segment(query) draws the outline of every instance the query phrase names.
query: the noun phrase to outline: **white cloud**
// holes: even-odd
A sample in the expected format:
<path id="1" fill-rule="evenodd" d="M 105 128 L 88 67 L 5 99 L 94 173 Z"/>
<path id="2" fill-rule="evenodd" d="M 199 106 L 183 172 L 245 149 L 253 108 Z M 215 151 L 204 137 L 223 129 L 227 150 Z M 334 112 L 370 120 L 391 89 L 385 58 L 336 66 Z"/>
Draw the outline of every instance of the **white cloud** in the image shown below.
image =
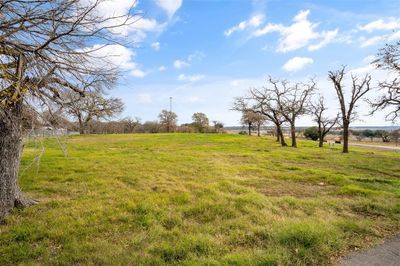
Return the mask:
<path id="1" fill-rule="evenodd" d="M 162 72 L 163 71 L 167 70 L 168 69 L 164 66 L 160 66 L 158 69 L 158 71 Z"/>
<path id="2" fill-rule="evenodd" d="M 375 69 L 373 65 L 369 64 L 368 65 L 352 69 L 351 72 L 353 74 L 360 75 L 364 75 L 368 73 L 370 73 L 374 71 L 375 71 Z"/>
<path id="3" fill-rule="evenodd" d="M 132 76 L 137 77 L 144 77 L 147 73 L 141 70 L 138 65 L 134 62 L 135 52 L 123 46 L 118 44 L 108 45 L 104 46 L 100 45 L 95 45 L 92 47 L 85 49 L 92 52 L 90 52 L 90 63 L 98 66 L 111 67 L 118 67 L 124 71 L 129 71 Z"/>
<path id="4" fill-rule="evenodd" d="M 172 17 L 181 6 L 182 4 L 182 0 L 155 0 L 155 3 L 160 7 L 166 11 L 169 17 Z"/>
<path id="5" fill-rule="evenodd" d="M 160 43 L 158 42 L 153 42 L 151 45 L 151 46 L 154 50 L 159 51 L 160 49 Z"/>
<path id="6" fill-rule="evenodd" d="M 389 33 L 377 35 L 371 37 L 367 37 L 363 36 L 359 38 L 361 48 L 372 46 L 384 42 L 388 42 L 395 41 L 400 39 L 400 19 L 396 19 L 392 17 L 385 19 L 378 19 L 361 26 L 358 26 L 358 30 L 370 33 L 377 31 L 392 31 Z"/>
<path id="7" fill-rule="evenodd" d="M 131 27 L 130 30 L 136 30 L 152 31 L 156 31 L 160 29 L 160 26 L 155 19 L 139 18 L 138 20 L 131 25 L 129 26 Z"/>
<path id="8" fill-rule="evenodd" d="M 180 69 L 185 67 L 189 67 L 190 66 L 190 62 L 195 61 L 201 61 L 204 57 L 205 56 L 203 52 L 199 51 L 195 51 L 194 53 L 189 55 L 186 59 L 182 60 L 175 60 L 173 64 L 176 69 Z"/>
<path id="9" fill-rule="evenodd" d="M 236 25 L 230 28 L 224 32 L 225 37 L 226 36 L 229 36 L 235 32 L 240 31 L 242 31 L 248 28 L 254 28 L 259 27 L 262 23 L 264 19 L 264 17 L 262 14 L 258 14 L 253 16 L 247 20 L 243 21 Z"/>
<path id="10" fill-rule="evenodd" d="M 313 51 L 317 50 L 336 40 L 339 31 L 338 29 L 327 31 L 318 32 L 316 29 L 319 23 L 311 23 L 308 19 L 311 10 L 302 10 L 293 18 L 293 22 L 291 25 L 285 26 L 281 24 L 269 23 L 261 27 L 256 29 L 251 33 L 250 38 L 256 37 L 260 37 L 267 34 L 275 32 L 279 33 L 280 37 L 278 43 L 277 52 L 283 52 L 283 53 L 296 50 L 303 47 L 308 46 L 308 50 Z M 314 40 L 320 41 L 318 43 L 309 45 Z"/>
<path id="11" fill-rule="evenodd" d="M 389 42 L 399 40 L 400 38 L 400 31 L 396 31 L 398 32 L 395 32 L 389 35 L 388 40 Z"/>
<path id="12" fill-rule="evenodd" d="M 173 64 L 176 69 L 179 69 L 190 66 L 190 64 L 182 60 L 175 60 Z"/>
<path id="13" fill-rule="evenodd" d="M 191 62 L 192 61 L 201 61 L 205 56 L 205 54 L 203 52 L 199 51 L 195 51 L 195 52 L 189 55 L 187 59 L 187 61 Z"/>
<path id="14" fill-rule="evenodd" d="M 135 69 L 130 72 L 132 76 L 139 78 L 142 78 L 146 76 L 147 74 L 147 73 L 139 69 Z"/>
<path id="15" fill-rule="evenodd" d="M 294 57 L 285 63 L 283 67 L 282 67 L 284 70 L 289 72 L 296 71 L 303 69 L 306 65 L 313 64 L 314 60 L 312 58 L 304 57 Z"/>
<path id="16" fill-rule="evenodd" d="M 126 15 L 129 14 L 130 10 L 136 7 L 138 1 L 130 0 L 105 0 L 99 2 L 97 6 L 95 11 L 97 15 L 103 18 L 104 22 L 99 26 L 108 26 L 123 25 L 121 26 L 108 29 L 114 33 L 126 36 L 136 41 L 142 41 L 146 36 L 146 32 L 151 31 L 162 31 L 165 25 L 164 24 L 160 24 L 154 19 L 143 18 L 141 14 L 132 16 L 129 20 L 125 20 L 127 19 Z M 83 4 L 93 5 L 97 0 L 83 0 Z"/>
<path id="17" fill-rule="evenodd" d="M 366 56 L 365 58 L 363 58 L 362 62 L 365 63 L 369 64 L 375 60 L 376 58 L 376 56 L 374 55 L 370 55 Z"/>
<path id="18" fill-rule="evenodd" d="M 180 81 L 184 81 L 193 82 L 199 81 L 205 78 L 205 76 L 203 75 L 189 75 L 181 74 L 178 76 L 178 80 Z"/>
<path id="19" fill-rule="evenodd" d="M 125 37 L 129 37 L 132 41 L 141 42 L 147 37 L 147 32 L 161 32 L 165 30 L 173 16 L 182 4 L 182 0 L 154 0 L 157 5 L 164 10 L 165 10 L 168 15 L 168 19 L 164 22 L 160 22 L 155 19 L 144 17 L 145 13 L 139 10 L 133 10 L 138 15 L 133 15 L 127 22 L 125 15 L 129 14 L 132 8 L 136 8 L 139 1 L 135 0 L 101 0 L 96 9 L 97 15 L 104 18 L 105 22 L 101 26 L 109 26 L 126 24 L 122 26 L 109 29 L 114 33 L 119 34 Z M 97 0 L 82 0 L 83 3 L 93 5 Z"/>
<path id="20" fill-rule="evenodd" d="M 310 41 L 319 37 L 319 35 L 314 30 L 318 25 L 310 22 L 307 18 L 310 12 L 309 10 L 304 10 L 306 11 L 301 11 L 296 15 L 294 19 L 293 18 L 294 23 L 288 27 L 284 28 L 281 32 L 281 38 L 277 50 L 279 52 L 286 52 L 295 50 L 303 47 L 307 45 Z"/>
<path id="21" fill-rule="evenodd" d="M 391 30 L 400 29 L 400 20 L 397 20 L 393 18 L 388 18 L 387 21 L 386 21 L 382 19 L 375 20 L 357 28 L 360 30 L 363 31 L 371 32 L 380 30 L 387 31 Z"/>
<path id="22" fill-rule="evenodd" d="M 369 38 L 362 37 L 360 38 L 361 44 L 359 45 L 363 48 L 374 45 L 383 41 L 384 41 L 385 37 L 383 36 L 376 36 Z"/>
<path id="23" fill-rule="evenodd" d="M 390 42 L 398 40 L 400 40 L 400 31 L 396 32 L 390 33 L 389 34 L 379 35 L 368 38 L 364 37 L 360 37 L 359 39 L 361 43 L 360 46 L 361 47 L 363 48 L 378 44 L 384 42 Z"/>
<path id="24" fill-rule="evenodd" d="M 334 29 L 336 30 L 329 31 L 325 31 L 321 33 L 321 35 L 323 38 L 318 44 L 310 45 L 308 48 L 308 50 L 313 51 L 317 50 L 327 45 L 333 41 L 337 36 L 339 31 L 338 29 Z"/>
<path id="25" fill-rule="evenodd" d="M 268 23 L 268 24 L 261 28 L 256 30 L 252 33 L 252 36 L 257 37 L 265 35 L 269 33 L 276 32 L 282 32 L 285 28 L 283 25 L 279 24 Z"/>
<path id="26" fill-rule="evenodd" d="M 285 26 L 278 24 L 269 23 L 264 27 L 253 32 L 252 37 L 258 37 L 274 32 L 279 32 L 281 36 L 279 40 L 277 51 L 280 52 L 286 52 L 295 50 L 305 46 L 313 39 L 320 37 L 318 33 L 313 30 L 318 26 L 312 23 L 308 20 L 309 10 L 301 10 L 293 19 L 293 23 L 289 26 Z"/>

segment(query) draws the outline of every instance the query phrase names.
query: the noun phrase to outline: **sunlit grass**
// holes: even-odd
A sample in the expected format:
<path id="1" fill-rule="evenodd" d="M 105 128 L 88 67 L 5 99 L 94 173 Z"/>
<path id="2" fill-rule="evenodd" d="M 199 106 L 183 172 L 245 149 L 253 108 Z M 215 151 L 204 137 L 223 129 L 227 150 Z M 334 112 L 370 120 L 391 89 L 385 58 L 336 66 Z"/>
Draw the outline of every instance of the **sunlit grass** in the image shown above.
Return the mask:
<path id="1" fill-rule="evenodd" d="M 69 265 L 73 264 L 124 265 L 196 264 L 203 265 L 251 265 L 308 264 L 321 265 L 334 262 L 338 256 L 355 247 L 364 247 L 400 231 L 400 155 L 393 152 L 374 151 L 358 148 L 347 154 L 341 154 L 339 147 L 318 149 L 315 142 L 302 141 L 298 149 L 280 147 L 273 139 L 231 135 L 159 134 L 155 135 L 115 135 L 77 136 L 68 138 L 68 157 L 64 156 L 55 139 L 45 141 L 46 151 L 38 169 L 34 166 L 28 169 L 20 179 L 23 190 L 40 201 L 39 205 L 27 209 L 14 211 L 5 224 L 0 226 L 0 265 L 23 264 L 50 264 Z M 28 165 L 35 154 L 32 143 L 27 143 L 21 168 Z"/>

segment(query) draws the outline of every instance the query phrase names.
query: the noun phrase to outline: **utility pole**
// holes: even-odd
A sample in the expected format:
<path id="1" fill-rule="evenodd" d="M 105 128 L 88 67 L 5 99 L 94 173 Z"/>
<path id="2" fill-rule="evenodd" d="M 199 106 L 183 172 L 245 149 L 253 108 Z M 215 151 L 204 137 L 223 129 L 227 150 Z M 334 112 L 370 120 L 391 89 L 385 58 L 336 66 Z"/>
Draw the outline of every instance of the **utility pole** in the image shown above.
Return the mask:
<path id="1" fill-rule="evenodd" d="M 172 123 L 171 119 L 172 113 L 172 96 L 169 97 L 170 101 L 170 111 L 168 115 L 168 122 L 167 131 L 169 134 L 171 130 L 170 126 L 171 128 L 171 123 Z"/>

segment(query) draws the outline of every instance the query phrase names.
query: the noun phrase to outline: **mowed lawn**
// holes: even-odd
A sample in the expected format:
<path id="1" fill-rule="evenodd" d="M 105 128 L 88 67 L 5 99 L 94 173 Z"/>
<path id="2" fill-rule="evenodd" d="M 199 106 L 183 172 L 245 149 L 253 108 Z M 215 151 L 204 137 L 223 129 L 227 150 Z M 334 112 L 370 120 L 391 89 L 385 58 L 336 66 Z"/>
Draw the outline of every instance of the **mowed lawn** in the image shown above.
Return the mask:
<path id="1" fill-rule="evenodd" d="M 300 141 L 299 148 L 281 147 L 272 138 L 208 134 L 138 134 L 134 135 L 94 135 L 69 137 L 63 140 L 67 144 L 68 156 L 64 156 L 59 144 L 54 138 L 43 142 L 46 149 L 38 168 L 35 163 L 26 169 L 40 148 L 35 150 L 33 143 L 26 143 L 21 168 L 21 185 L 24 191 L 40 201 L 38 205 L 22 210 L 15 210 L 0 228 L 0 265 L 20 264 L 25 265 L 165 265 L 323 265 L 337 263 L 337 258 L 349 251 L 378 243 L 387 237 L 400 232 L 400 153 L 355 148 L 348 154 L 341 154 L 340 147 L 319 149 L 316 142 Z"/>

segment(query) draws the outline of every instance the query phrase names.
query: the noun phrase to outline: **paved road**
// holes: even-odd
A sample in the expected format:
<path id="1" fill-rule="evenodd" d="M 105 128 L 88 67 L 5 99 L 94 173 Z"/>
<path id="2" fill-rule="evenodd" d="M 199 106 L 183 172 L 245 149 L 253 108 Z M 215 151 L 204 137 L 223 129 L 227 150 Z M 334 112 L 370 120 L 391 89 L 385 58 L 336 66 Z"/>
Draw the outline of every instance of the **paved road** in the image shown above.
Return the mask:
<path id="1" fill-rule="evenodd" d="M 384 243 L 375 247 L 362 251 L 352 253 L 348 256 L 344 258 L 340 261 L 340 266 L 400 266 L 400 235 L 393 238 L 385 241 Z"/>
<path id="2" fill-rule="evenodd" d="M 400 146 L 392 146 L 376 145 L 370 144 L 354 143 L 350 143 L 351 146 L 356 146 L 369 148 L 382 149 L 387 150 L 400 151 Z"/>

